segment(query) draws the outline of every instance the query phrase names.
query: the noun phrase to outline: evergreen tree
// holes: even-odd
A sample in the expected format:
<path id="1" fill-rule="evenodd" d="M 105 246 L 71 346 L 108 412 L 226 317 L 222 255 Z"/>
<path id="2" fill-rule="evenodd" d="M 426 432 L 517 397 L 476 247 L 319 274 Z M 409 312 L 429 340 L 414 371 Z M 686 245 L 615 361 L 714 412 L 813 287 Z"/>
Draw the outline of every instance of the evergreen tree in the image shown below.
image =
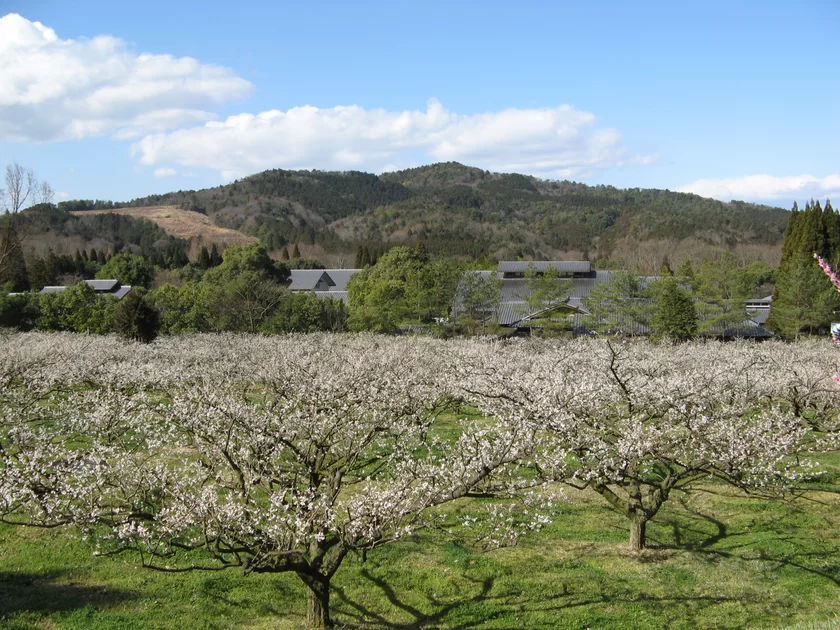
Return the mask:
<path id="1" fill-rule="evenodd" d="M 301 256 L 299 248 L 297 242 L 294 246 L 292 254 L 292 258 L 295 259 L 299 259 Z"/>
<path id="2" fill-rule="evenodd" d="M 114 329 L 117 334 L 125 339 L 137 341 L 144 343 L 149 343 L 157 337 L 160 326 L 159 311 L 147 300 L 143 291 L 139 289 L 132 289 L 117 305 L 114 312 Z"/>
<path id="3" fill-rule="evenodd" d="M 29 254 L 26 258 L 26 265 L 28 277 L 30 283 L 30 287 L 37 290 L 45 286 L 54 284 L 53 279 L 49 271 L 45 260 L 38 256 L 34 250 L 31 250 Z"/>
<path id="4" fill-rule="evenodd" d="M 0 236 L 0 285 L 8 285 L 11 290 L 16 292 L 28 290 L 30 285 L 24 255 L 15 224 L 15 214 L 7 213 L 3 218 L 2 232 Z"/>
<path id="5" fill-rule="evenodd" d="M 772 303 L 769 325 L 786 339 L 794 339 L 803 334 L 814 334 L 826 331 L 833 317 L 834 310 L 840 309 L 840 295 L 835 291 L 811 256 L 797 254 L 788 260 L 783 273 L 777 274 L 776 290 L 777 296 Z"/>
<path id="6" fill-rule="evenodd" d="M 657 304 L 657 309 L 651 323 L 652 329 L 656 337 L 669 339 L 673 341 L 685 341 L 691 339 L 697 333 L 698 321 L 696 310 L 690 296 L 682 289 L 678 285 L 675 279 L 671 278 L 662 279 Z"/>
<path id="7" fill-rule="evenodd" d="M 649 332 L 651 318 L 657 308 L 651 298 L 651 292 L 644 278 L 625 270 L 609 271 L 609 281 L 595 285 L 583 302 L 588 314 L 584 320 L 587 329 L 601 333 L 629 336 L 643 335 Z"/>
<path id="8" fill-rule="evenodd" d="M 284 247 L 282 251 L 281 258 L 281 260 L 290 260 L 289 251 L 288 253 L 288 248 Z"/>
<path id="9" fill-rule="evenodd" d="M 690 258 L 686 256 L 682 260 L 678 266 L 676 276 L 680 282 L 684 282 L 693 286 L 695 283 L 695 272 Z"/>
<path id="10" fill-rule="evenodd" d="M 215 267 L 221 265 L 223 261 L 223 257 L 219 252 L 216 243 L 213 243 L 211 247 L 210 254 L 210 263 L 211 267 Z"/>
<path id="11" fill-rule="evenodd" d="M 202 246 L 200 250 L 198 258 L 196 262 L 197 266 L 202 269 L 206 269 L 210 268 L 211 264 L 210 256 L 209 252 L 206 247 L 207 246 Z"/>
<path id="12" fill-rule="evenodd" d="M 840 217 L 828 200 L 823 210 L 818 201 L 810 200 L 803 211 L 794 203 L 785 233 L 782 251 L 782 259 L 776 274 L 776 284 L 768 326 L 787 338 L 794 338 L 803 333 L 815 333 L 827 327 L 832 318 L 832 310 L 837 307 L 837 294 L 831 285 L 819 280 L 820 271 L 813 257 L 816 252 L 835 267 L 840 266 Z"/>
<path id="13" fill-rule="evenodd" d="M 524 280 L 527 291 L 522 297 L 525 302 L 523 316 L 530 316 L 531 325 L 540 328 L 546 333 L 558 332 L 568 329 L 567 322 L 563 318 L 559 322 L 552 319 L 553 311 L 564 304 L 572 288 L 572 279 L 564 279 L 555 267 L 551 266 L 547 267 L 544 272 L 537 272 L 534 264 L 530 263 L 526 272 Z"/>

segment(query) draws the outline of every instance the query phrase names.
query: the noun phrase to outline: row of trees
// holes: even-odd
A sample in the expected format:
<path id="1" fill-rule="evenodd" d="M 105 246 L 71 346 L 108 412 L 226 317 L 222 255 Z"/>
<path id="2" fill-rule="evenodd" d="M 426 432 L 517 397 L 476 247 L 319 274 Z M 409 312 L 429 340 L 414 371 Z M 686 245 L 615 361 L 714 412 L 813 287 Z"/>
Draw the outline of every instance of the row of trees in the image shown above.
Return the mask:
<path id="1" fill-rule="evenodd" d="M 719 482 L 756 492 L 781 492 L 818 476 L 817 454 L 837 448 L 833 388 L 828 375 L 835 358 L 830 343 L 649 345 L 582 340 L 551 344 L 534 340 L 506 344 L 372 336 L 210 337 L 172 338 L 153 346 L 129 347 L 94 338 L 14 335 L 3 340 L 7 352 L 0 356 L 1 447 L 0 520 L 19 524 L 70 525 L 96 544 L 100 555 L 129 554 L 140 563 L 165 571 L 243 569 L 247 572 L 293 572 L 308 588 L 308 624 L 331 628 L 330 583 L 346 557 L 405 539 L 426 526 L 478 534 L 485 545 L 505 545 L 551 521 L 562 487 L 592 489 L 627 520 L 630 548 L 638 551 L 646 545 L 645 528 L 671 496 Z M 457 501 L 453 509 L 435 509 Z"/>
<path id="2" fill-rule="evenodd" d="M 450 257 L 430 256 L 422 246 L 393 248 L 352 278 L 348 286 L 348 302 L 318 299 L 311 294 L 292 294 L 285 289 L 291 265 L 317 265 L 313 260 L 273 261 L 260 245 L 228 248 L 223 259 L 205 248 L 198 261 L 183 268 L 146 296 L 145 303 L 158 310 L 163 334 L 218 331 L 281 332 L 343 329 L 392 333 L 416 325 L 448 334 L 484 334 L 493 329 L 501 298 L 501 283 L 495 272 L 472 271 L 467 263 Z M 759 262 L 740 268 L 733 255 L 724 251 L 704 260 L 696 270 L 686 261 L 672 274 L 649 279 L 626 271 L 611 271 L 609 281 L 598 283 L 583 303 L 589 314 L 583 321 L 588 330 L 601 333 L 643 334 L 685 340 L 699 333 L 722 334 L 728 327 L 746 320 L 745 300 L 773 282 L 773 270 Z M 514 306 L 532 329 L 544 335 L 570 332 L 572 325 L 571 310 L 565 306 L 573 284 L 551 268 L 539 273 L 532 266 L 525 275 L 523 291 Z M 116 254 L 105 264 L 77 252 L 76 257 L 48 255 L 43 259 L 32 257 L 29 264 L 34 276 L 53 284 L 61 272 L 83 272 L 99 278 L 115 278 L 124 285 L 151 288 L 156 268 L 144 257 L 130 254 Z M 25 302 L 18 328 L 79 330 L 76 324 L 63 327 L 52 319 L 37 322 L 41 298 L 18 298 L 4 308 L 8 314 L 18 302 Z M 103 330 L 98 324 L 88 330 Z"/>

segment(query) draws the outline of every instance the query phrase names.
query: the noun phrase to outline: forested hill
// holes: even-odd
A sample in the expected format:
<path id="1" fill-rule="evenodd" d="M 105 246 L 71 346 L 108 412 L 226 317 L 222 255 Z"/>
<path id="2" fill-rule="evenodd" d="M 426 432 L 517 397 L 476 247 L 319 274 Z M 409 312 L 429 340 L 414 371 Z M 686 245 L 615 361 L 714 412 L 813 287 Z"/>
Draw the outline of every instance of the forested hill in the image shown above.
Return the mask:
<path id="1" fill-rule="evenodd" d="M 360 245 L 399 244 L 423 241 L 429 251 L 506 258 L 536 258 L 583 257 L 643 264 L 662 259 L 662 253 L 694 255 L 712 245 L 743 251 L 772 263 L 777 263 L 788 213 L 783 209 L 741 202 L 724 203 L 690 194 L 648 189 L 626 189 L 547 180 L 516 174 L 497 174 L 450 161 L 376 176 L 368 173 L 269 170 L 220 187 L 152 196 L 119 205 L 140 206 L 174 205 L 209 215 L 217 224 L 259 237 L 272 251 L 296 244 L 308 255 L 323 257 L 337 253 L 351 254 Z M 92 202 L 67 202 L 59 205 L 71 211 L 93 207 Z"/>

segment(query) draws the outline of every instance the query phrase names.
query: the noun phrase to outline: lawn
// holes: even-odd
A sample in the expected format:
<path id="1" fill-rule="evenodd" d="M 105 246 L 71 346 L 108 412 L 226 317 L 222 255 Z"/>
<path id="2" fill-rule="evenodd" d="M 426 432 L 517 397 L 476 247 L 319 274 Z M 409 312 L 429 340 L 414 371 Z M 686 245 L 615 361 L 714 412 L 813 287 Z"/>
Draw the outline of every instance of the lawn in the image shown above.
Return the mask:
<path id="1" fill-rule="evenodd" d="M 673 498 L 649 527 L 650 548 L 638 556 L 625 551 L 627 534 L 624 520 L 607 509 L 598 495 L 571 490 L 551 525 L 522 539 L 517 547 L 485 551 L 470 544 L 467 531 L 458 536 L 432 531 L 346 561 L 334 580 L 333 613 L 337 627 L 354 628 L 765 628 L 840 628 L 840 524 L 837 495 L 818 489 L 792 501 L 750 497 L 724 487 L 710 486 L 693 495 Z M 42 530 L 0 527 L 0 626 L 11 629 L 201 628 L 212 629 L 300 628 L 304 618 L 304 586 L 292 575 L 242 575 L 240 571 L 164 574 L 137 567 L 130 556 L 99 558 L 85 544 L 63 529 Z"/>

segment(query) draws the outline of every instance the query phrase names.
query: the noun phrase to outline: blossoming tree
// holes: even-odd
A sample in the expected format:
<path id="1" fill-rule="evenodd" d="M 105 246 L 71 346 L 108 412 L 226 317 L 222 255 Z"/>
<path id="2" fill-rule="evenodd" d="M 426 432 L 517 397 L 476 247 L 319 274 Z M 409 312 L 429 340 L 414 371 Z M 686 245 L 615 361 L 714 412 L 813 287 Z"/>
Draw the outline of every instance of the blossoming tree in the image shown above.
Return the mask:
<path id="1" fill-rule="evenodd" d="M 187 382 L 157 383 L 151 387 L 127 385 L 124 373 L 118 382 L 58 395 L 36 410 L 44 421 L 22 457 L 6 465 L 17 472 L 8 496 L 34 489 L 33 476 L 48 471 L 53 481 L 28 495 L 30 508 L 59 522 L 71 521 L 83 528 L 102 554 L 139 553 L 143 565 L 164 571 L 217 570 L 238 566 L 248 572 L 294 572 L 308 588 L 307 622 L 314 627 L 330 627 L 330 582 L 348 553 L 365 551 L 407 536 L 426 523 L 433 509 L 489 484 L 521 489 L 513 466 L 534 447 L 531 427 L 478 420 L 458 424 L 447 418 L 447 431 L 438 430 L 449 387 L 436 371 L 436 353 L 423 342 L 361 337 L 351 340 L 313 336 L 265 343 L 273 352 L 258 351 L 258 363 L 240 356 L 239 379 L 228 371 L 222 379 L 211 366 Z"/>
<path id="2" fill-rule="evenodd" d="M 590 487 L 630 522 L 630 549 L 641 550 L 646 544 L 646 526 L 674 491 L 689 490 L 696 482 L 713 477 L 744 487 L 784 487 L 811 472 L 807 461 L 790 457 L 807 449 L 809 427 L 776 395 L 786 388 L 769 373 L 773 365 L 759 359 L 749 346 L 687 344 L 677 352 L 672 346 L 637 343 L 618 346 L 589 340 L 556 346 L 531 343 L 497 350 L 468 348 L 457 357 L 463 388 L 488 415 L 503 417 L 517 416 L 538 426 L 541 435 L 535 461 L 541 475 L 581 489 Z M 762 385 L 762 373 L 771 384 Z"/>

